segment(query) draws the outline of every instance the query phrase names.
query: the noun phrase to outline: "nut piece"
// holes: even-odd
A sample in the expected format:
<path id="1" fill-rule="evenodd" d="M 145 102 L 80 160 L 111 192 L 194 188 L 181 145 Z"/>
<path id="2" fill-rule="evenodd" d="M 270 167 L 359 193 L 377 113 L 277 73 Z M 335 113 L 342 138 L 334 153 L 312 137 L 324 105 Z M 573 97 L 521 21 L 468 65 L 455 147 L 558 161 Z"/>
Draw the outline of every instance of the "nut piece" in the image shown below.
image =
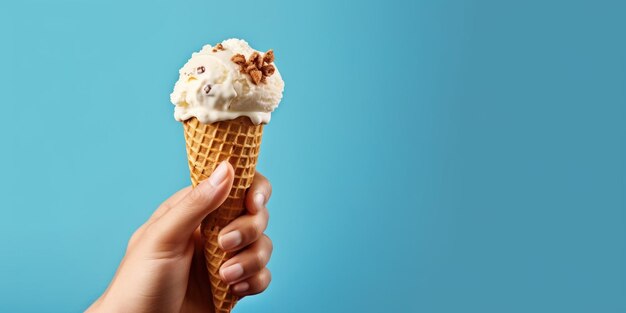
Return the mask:
<path id="1" fill-rule="evenodd" d="M 254 51 L 246 61 L 245 55 L 239 54 L 234 55 L 231 59 L 231 61 L 240 66 L 240 72 L 248 74 L 255 85 L 262 83 L 266 83 L 268 77 L 274 74 L 276 70 L 274 66 L 271 64 L 274 60 L 274 55 L 273 50 L 269 49 L 264 55 L 260 55 L 258 52 Z"/>
<path id="2" fill-rule="evenodd" d="M 240 66 L 245 64 L 246 63 L 246 59 L 244 55 L 240 54 L 235 54 L 231 59 L 234 63 L 240 65 Z"/>
<path id="3" fill-rule="evenodd" d="M 273 65 L 269 64 L 262 67 L 261 70 L 264 76 L 269 76 L 273 75 L 275 71 L 275 67 Z"/>
<path id="4" fill-rule="evenodd" d="M 260 56 L 257 52 L 253 52 L 249 58 L 248 62 L 250 63 L 257 64 L 257 61 Z"/>
<path id="5" fill-rule="evenodd" d="M 255 70 L 250 71 L 249 74 L 252 80 L 255 85 L 259 85 L 257 84 L 262 81 L 263 75 L 261 71 L 255 69 Z"/>
<path id="6" fill-rule="evenodd" d="M 258 70 L 255 64 L 248 64 L 246 68 L 245 67 L 245 72 L 249 74 L 250 74 L 250 72 L 254 70 Z"/>
<path id="7" fill-rule="evenodd" d="M 214 53 L 218 51 L 224 51 L 225 49 L 221 43 L 219 43 L 212 49 L 212 53 L 213 51 Z"/>
<path id="8" fill-rule="evenodd" d="M 264 56 L 263 59 L 264 62 L 269 64 L 274 62 L 274 53 L 272 49 L 271 49 L 267 51 Z"/>
<path id="9" fill-rule="evenodd" d="M 257 58 L 255 62 L 256 67 L 259 69 L 261 69 L 263 66 L 264 62 L 264 58 L 260 56 L 258 57 Z"/>

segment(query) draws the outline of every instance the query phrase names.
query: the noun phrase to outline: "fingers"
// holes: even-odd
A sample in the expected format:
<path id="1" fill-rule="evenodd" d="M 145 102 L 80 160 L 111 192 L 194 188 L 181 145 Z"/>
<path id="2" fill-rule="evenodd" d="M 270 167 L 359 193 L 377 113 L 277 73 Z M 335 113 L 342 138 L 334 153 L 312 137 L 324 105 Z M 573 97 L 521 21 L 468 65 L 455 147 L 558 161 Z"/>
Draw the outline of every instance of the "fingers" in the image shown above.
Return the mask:
<path id="1" fill-rule="evenodd" d="M 259 240 L 255 242 L 246 249 L 224 263 L 220 269 L 220 275 L 223 281 L 231 284 L 238 283 L 253 277 L 264 270 L 270 258 L 273 248 L 271 240 L 267 236 L 263 235 Z"/>
<path id="2" fill-rule="evenodd" d="M 226 198 L 232 185 L 234 175 L 232 167 L 227 161 L 223 161 L 215 170 L 209 178 L 202 182 L 195 188 L 190 191 L 177 203 L 155 220 L 149 228 L 153 234 L 157 237 L 160 242 L 173 244 L 188 241 L 191 235 L 197 228 L 205 216 L 217 208 Z"/>
<path id="3" fill-rule="evenodd" d="M 246 207 L 249 213 L 234 220 L 221 231 L 218 240 L 219 244 L 224 251 L 235 251 L 247 246 L 247 248 L 223 264 L 220 269 L 220 275 L 223 281 L 231 284 L 231 290 L 235 295 L 243 296 L 257 294 L 265 290 L 271 281 L 271 273 L 266 267 L 271 255 L 273 248 L 271 240 L 263 233 L 267 227 L 269 216 L 266 204 L 270 197 L 272 192 L 271 184 L 264 176 L 257 172 L 253 182 L 246 196 Z"/>
<path id="4" fill-rule="evenodd" d="M 221 248 L 226 251 L 236 251 L 254 242 L 260 238 L 267 227 L 269 218 L 268 210 L 263 206 L 254 214 L 244 215 L 234 220 L 221 230 L 218 238 L 218 242 Z"/>
<path id="5" fill-rule="evenodd" d="M 239 296 L 244 296 L 258 294 L 266 290 L 269 285 L 271 281 L 271 273 L 266 267 L 264 269 L 251 277 L 247 279 L 232 286 L 231 289 L 233 293 Z"/>
<path id="6" fill-rule="evenodd" d="M 252 184 L 246 196 L 246 206 L 250 214 L 241 216 L 233 221 L 220 231 L 218 242 L 221 248 L 226 251 L 235 251 L 247 246 L 261 237 L 267 227 L 269 218 L 269 214 L 265 204 L 271 193 L 271 186 L 268 180 L 260 173 L 256 173 Z"/>
<path id="7" fill-rule="evenodd" d="M 268 180 L 260 173 L 256 172 L 254 177 L 253 182 L 248 191 L 246 197 L 246 208 L 250 213 L 254 214 L 263 207 L 264 207 L 269 200 L 272 192 L 272 187 Z"/>

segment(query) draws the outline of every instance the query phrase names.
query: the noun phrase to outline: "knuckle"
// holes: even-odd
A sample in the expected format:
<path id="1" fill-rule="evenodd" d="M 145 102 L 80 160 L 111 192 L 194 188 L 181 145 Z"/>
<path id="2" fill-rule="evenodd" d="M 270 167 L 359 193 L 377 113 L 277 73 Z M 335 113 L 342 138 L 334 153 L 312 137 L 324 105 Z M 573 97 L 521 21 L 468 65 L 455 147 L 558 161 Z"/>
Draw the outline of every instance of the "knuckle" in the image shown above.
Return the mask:
<path id="1" fill-rule="evenodd" d="M 145 226 L 144 230 L 143 231 L 143 235 L 144 233 L 146 237 L 152 237 L 156 232 L 155 227 L 153 222 L 152 224 Z"/>
<path id="2" fill-rule="evenodd" d="M 255 253 L 253 261 L 253 265 L 256 270 L 259 270 L 264 268 L 266 263 L 267 258 L 266 254 L 262 251 L 258 251 L 260 252 Z"/>
<path id="3" fill-rule="evenodd" d="M 153 223 L 148 223 L 150 224 L 145 224 L 135 231 L 131 237 L 128 242 L 127 248 L 127 252 L 138 249 L 149 248 L 149 249 L 155 246 L 158 241 L 159 233 L 158 227 Z"/>
<path id="4" fill-rule="evenodd" d="M 265 236 L 264 234 L 263 239 L 266 243 L 267 249 L 270 255 L 272 253 L 274 248 L 272 240 L 266 235 Z"/>
<path id="5" fill-rule="evenodd" d="M 256 294 L 264 291 L 268 288 L 271 281 L 271 272 L 268 270 L 266 270 L 260 273 L 259 273 L 255 280 L 255 284 L 254 293 Z"/>
<path id="6" fill-rule="evenodd" d="M 202 192 L 201 193 L 200 188 L 195 188 L 189 193 L 188 197 L 188 201 L 192 203 L 205 203 L 209 201 L 210 200 L 210 196 L 206 192 Z"/>
<path id="7" fill-rule="evenodd" d="M 268 201 L 270 196 L 271 196 L 273 188 L 270 182 L 268 181 L 270 180 L 266 180 L 267 184 L 267 197 Z"/>
<path id="8" fill-rule="evenodd" d="M 153 223 L 149 225 L 148 225 L 143 232 L 142 237 L 143 237 L 142 241 L 144 241 L 146 245 L 151 246 L 157 245 L 161 242 L 161 238 L 163 233 L 163 228 L 158 224 L 160 223 Z"/>
<path id="9" fill-rule="evenodd" d="M 262 233 L 263 233 L 264 229 L 264 228 L 261 222 L 257 219 L 255 219 L 251 224 L 251 231 L 253 235 L 253 238 L 259 238 Z"/>
<path id="10" fill-rule="evenodd" d="M 266 207 L 262 212 L 261 216 L 265 225 L 267 225 L 269 224 L 270 214 L 269 216 L 269 212 Z"/>
<path id="11" fill-rule="evenodd" d="M 127 246 L 127 250 L 129 250 L 133 248 L 139 240 L 140 237 L 144 230 L 145 226 L 142 225 L 142 226 L 135 231 L 131 236 L 128 241 Z"/>
<path id="12" fill-rule="evenodd" d="M 264 278 L 264 284 L 267 288 L 271 282 L 272 277 L 271 272 L 269 269 L 265 271 L 263 276 Z"/>
<path id="13" fill-rule="evenodd" d="M 266 203 L 267 201 L 271 195 L 272 191 L 272 186 L 270 182 L 265 176 L 260 173 L 256 172 L 256 178 L 258 179 L 257 184 L 257 189 L 258 187 L 261 192 L 263 192 L 266 197 Z"/>
<path id="14" fill-rule="evenodd" d="M 169 203 L 165 202 L 158 207 L 155 213 L 158 212 L 157 215 L 152 214 L 154 215 L 151 217 L 155 218 L 162 215 L 165 211 L 166 212 L 171 209 L 171 205 Z"/>
<path id="15" fill-rule="evenodd" d="M 269 284 L 261 284 L 263 285 L 259 285 L 257 289 L 255 290 L 255 294 L 258 294 L 264 292 L 269 286 Z"/>

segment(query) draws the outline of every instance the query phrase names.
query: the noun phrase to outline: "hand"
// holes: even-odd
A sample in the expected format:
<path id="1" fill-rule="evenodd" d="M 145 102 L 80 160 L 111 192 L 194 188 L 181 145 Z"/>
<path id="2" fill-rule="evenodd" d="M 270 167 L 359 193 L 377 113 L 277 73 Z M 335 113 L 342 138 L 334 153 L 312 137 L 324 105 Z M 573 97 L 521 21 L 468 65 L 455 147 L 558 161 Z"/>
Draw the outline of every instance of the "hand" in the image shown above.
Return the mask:
<path id="1" fill-rule="evenodd" d="M 199 226 L 203 218 L 218 207 L 227 197 L 233 181 L 234 174 L 229 162 L 222 162 L 210 177 L 195 188 L 188 187 L 180 190 L 162 204 L 153 214 L 146 223 L 139 227 L 129 240 L 127 250 L 110 285 L 100 298 L 93 303 L 86 312 L 214 312 L 208 275 L 205 264 Z M 240 251 L 220 268 L 221 277 L 232 286 L 231 291 L 240 296 L 256 294 L 265 290 L 271 279 L 269 270 L 265 268 L 272 252 L 272 241 L 264 234 L 268 221 L 269 215 L 265 205 L 271 194 L 271 186 L 265 177 L 256 172 L 253 183 L 248 191 L 245 202 L 247 213 L 236 219 L 221 231 L 218 240 L 224 251 Z"/>

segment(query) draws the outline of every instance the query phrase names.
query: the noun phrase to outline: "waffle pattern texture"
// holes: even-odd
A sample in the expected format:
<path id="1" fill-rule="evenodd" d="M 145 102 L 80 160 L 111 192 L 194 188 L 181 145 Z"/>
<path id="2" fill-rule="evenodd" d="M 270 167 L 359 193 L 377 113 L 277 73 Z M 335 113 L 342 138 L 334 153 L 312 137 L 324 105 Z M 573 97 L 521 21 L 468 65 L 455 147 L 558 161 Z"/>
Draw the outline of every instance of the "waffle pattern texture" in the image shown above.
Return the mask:
<path id="1" fill-rule="evenodd" d="M 221 161 L 227 160 L 232 164 L 235 174 L 233 186 L 225 202 L 202 221 L 201 230 L 205 243 L 205 258 L 211 284 L 212 295 L 216 313 L 230 313 L 239 298 L 229 292 L 229 285 L 222 281 L 219 274 L 219 268 L 227 260 L 231 258 L 234 254 L 224 252 L 219 248 L 217 239 L 220 230 L 244 212 L 244 203 L 246 191 L 250 186 L 253 180 L 262 137 L 263 125 L 254 125 L 247 116 L 232 120 L 216 122 L 211 124 L 202 124 L 195 117 L 183 122 L 191 180 L 194 187 L 209 176 Z"/>

